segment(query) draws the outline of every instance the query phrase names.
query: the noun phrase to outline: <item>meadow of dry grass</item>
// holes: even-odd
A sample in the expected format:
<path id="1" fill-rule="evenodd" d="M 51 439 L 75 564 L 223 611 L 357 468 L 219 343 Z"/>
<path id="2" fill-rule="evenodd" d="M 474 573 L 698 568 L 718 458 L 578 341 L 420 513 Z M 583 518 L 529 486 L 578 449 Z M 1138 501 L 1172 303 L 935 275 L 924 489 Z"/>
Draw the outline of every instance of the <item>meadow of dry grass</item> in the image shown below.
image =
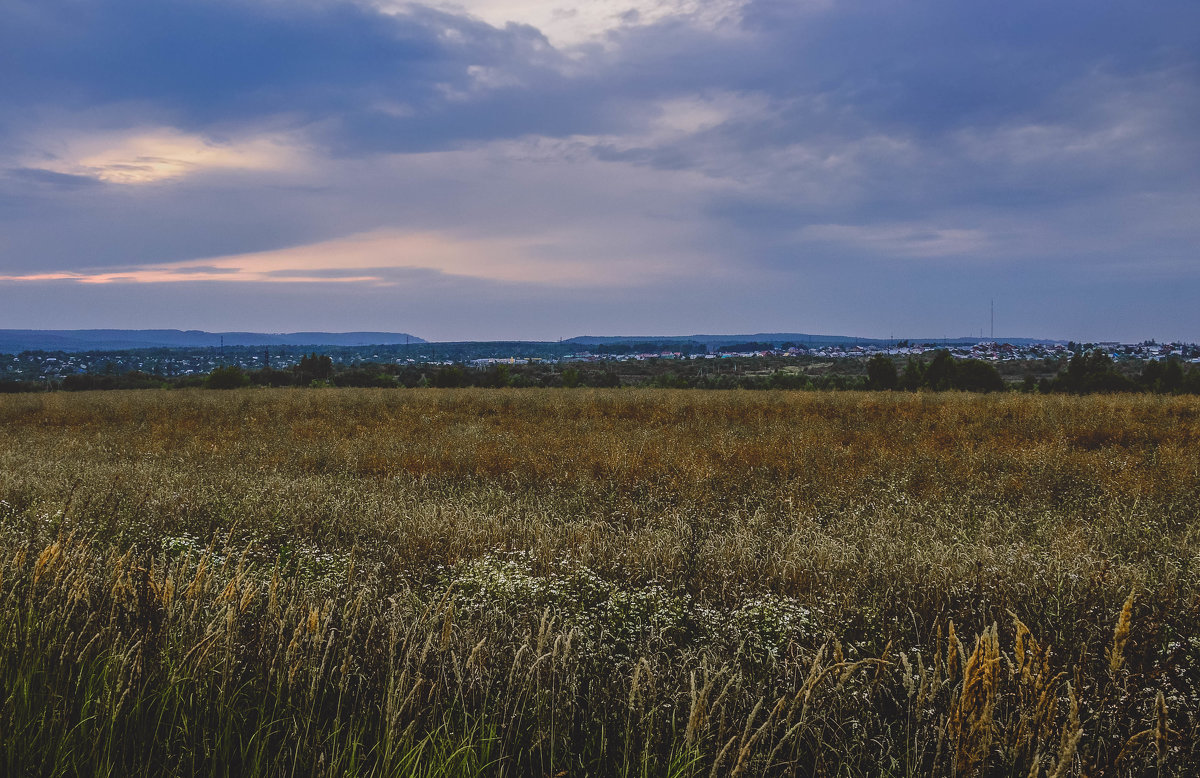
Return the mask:
<path id="1" fill-rule="evenodd" d="M 1200 399 L 1171 397 L 571 390 L 343 390 L 57 393 L 0 397 L 0 773 L 15 775 L 447 775 L 564 776 L 821 775 L 1190 775 L 1200 758 Z"/>

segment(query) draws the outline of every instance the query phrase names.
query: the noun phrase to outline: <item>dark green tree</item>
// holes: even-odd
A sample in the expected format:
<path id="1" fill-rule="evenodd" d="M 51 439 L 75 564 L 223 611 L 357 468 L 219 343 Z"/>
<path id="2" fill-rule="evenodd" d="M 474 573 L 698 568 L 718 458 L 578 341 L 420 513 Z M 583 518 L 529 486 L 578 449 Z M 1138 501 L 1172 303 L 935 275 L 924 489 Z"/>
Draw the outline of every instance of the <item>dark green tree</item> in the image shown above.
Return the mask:
<path id="1" fill-rule="evenodd" d="M 891 390 L 896 389 L 899 383 L 899 377 L 895 363 L 889 356 L 882 354 L 876 354 L 867 361 L 867 388 L 875 390 Z"/>
<path id="2" fill-rule="evenodd" d="M 1138 380 L 1141 385 L 1149 391 L 1159 391 L 1159 387 L 1163 372 L 1163 363 L 1157 360 L 1147 360 L 1144 365 L 1143 370 Z"/>
<path id="3" fill-rule="evenodd" d="M 1181 389 L 1182 392 L 1192 394 L 1200 394 L 1200 364 L 1191 368 L 1186 372 Z"/>
<path id="4" fill-rule="evenodd" d="M 452 365 L 438 369 L 434 374 L 432 380 L 432 386 L 440 388 L 452 388 L 470 386 L 470 381 L 466 373 L 462 367 L 457 365 Z"/>
<path id="5" fill-rule="evenodd" d="M 205 387 L 212 389 L 235 389 L 250 385 L 250 379 L 237 365 L 231 365 L 214 369 L 205 380 Z"/>
<path id="6" fill-rule="evenodd" d="M 1072 356 L 1065 371 L 1055 378 L 1053 385 L 1053 391 L 1077 393 L 1137 391 L 1139 387 L 1137 383 L 1117 372 L 1110 356 L 1101 350 L 1094 349 L 1079 352 Z"/>
<path id="7" fill-rule="evenodd" d="M 595 387 L 620 387 L 620 376 L 611 369 L 607 369 L 602 371 L 595 371 L 588 374 L 587 379 L 587 385 Z"/>
<path id="8" fill-rule="evenodd" d="M 1163 369 L 1162 375 L 1159 381 L 1158 390 L 1163 393 L 1177 393 L 1182 389 L 1184 382 L 1184 373 L 1179 359 L 1171 358 L 1166 363 Z"/>
<path id="9" fill-rule="evenodd" d="M 394 376 L 381 372 L 377 368 L 373 370 L 367 367 L 356 367 L 342 372 L 336 373 L 331 380 L 335 386 L 344 387 L 363 387 L 386 388 L 396 387 L 398 384 Z"/>
<path id="10" fill-rule="evenodd" d="M 983 392 L 1003 391 L 1007 388 L 1000 374 L 994 365 L 982 360 L 969 359 L 960 361 L 956 364 L 952 383 L 954 388 L 962 391 Z"/>
<path id="11" fill-rule="evenodd" d="M 509 366 L 505 364 L 495 364 L 479 377 L 478 384 L 479 386 L 491 388 L 501 388 L 509 386 L 511 381 L 511 370 Z"/>
<path id="12" fill-rule="evenodd" d="M 253 383 L 265 386 L 278 387 L 294 385 L 297 381 L 297 375 L 293 372 L 266 367 L 250 374 L 250 378 Z"/>
<path id="13" fill-rule="evenodd" d="M 920 360 L 913 356 L 909 356 L 906 361 L 905 369 L 900 384 L 903 389 L 911 391 L 915 391 L 920 388 L 924 384 L 925 376 L 925 364 Z"/>
<path id="14" fill-rule="evenodd" d="M 955 388 L 956 368 L 955 360 L 948 350 L 943 349 L 936 351 L 933 359 L 926 368 L 922 386 L 936 391 L 943 391 Z"/>
<path id="15" fill-rule="evenodd" d="M 332 359 L 327 355 L 320 355 L 313 353 L 307 356 L 303 356 L 294 369 L 302 385 L 315 381 L 326 381 L 333 375 L 333 366 Z"/>

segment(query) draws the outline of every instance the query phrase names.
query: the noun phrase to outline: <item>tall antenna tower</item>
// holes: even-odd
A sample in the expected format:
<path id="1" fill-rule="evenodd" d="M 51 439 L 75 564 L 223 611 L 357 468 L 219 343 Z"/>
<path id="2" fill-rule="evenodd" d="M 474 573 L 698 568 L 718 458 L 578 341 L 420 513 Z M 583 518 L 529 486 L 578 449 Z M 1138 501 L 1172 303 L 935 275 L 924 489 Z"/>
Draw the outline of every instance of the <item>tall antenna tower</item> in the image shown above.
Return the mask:
<path id="1" fill-rule="evenodd" d="M 994 323 L 994 298 L 990 300 L 990 336 L 993 341 L 995 340 Z"/>

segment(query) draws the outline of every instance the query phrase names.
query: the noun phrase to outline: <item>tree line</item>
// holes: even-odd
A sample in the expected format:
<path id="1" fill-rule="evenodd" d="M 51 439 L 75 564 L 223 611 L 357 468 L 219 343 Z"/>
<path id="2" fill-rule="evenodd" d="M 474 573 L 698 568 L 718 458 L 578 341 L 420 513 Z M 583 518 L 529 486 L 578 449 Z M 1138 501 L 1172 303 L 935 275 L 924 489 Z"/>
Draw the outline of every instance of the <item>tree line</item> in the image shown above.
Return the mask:
<path id="1" fill-rule="evenodd" d="M 1179 359 L 1143 362 L 1140 372 L 1123 369 L 1101 350 L 1077 351 L 1055 375 L 1038 377 L 1028 373 L 1022 380 L 1006 380 L 991 361 L 955 358 L 948 350 L 939 350 L 928 359 L 910 355 L 899 365 L 890 355 L 878 354 L 866 360 L 846 360 L 823 373 L 808 373 L 756 358 L 712 361 L 651 360 L 637 363 L 495 364 L 482 369 L 452 363 L 448 365 L 363 363 L 339 366 L 327 355 L 311 353 L 289 368 L 248 370 L 234 365 L 219 367 L 207 374 L 171 378 L 136 371 L 119 374 L 74 374 L 57 381 L 0 381 L 0 392 L 61 390 L 70 391 L 165 388 L 319 387 L 436 388 L 478 387 L 489 388 L 551 387 L 556 388 L 632 386 L 658 388 L 776 390 L 858 390 L 1077 393 L 1149 392 L 1165 394 L 1200 394 L 1200 366 L 1187 366 Z"/>

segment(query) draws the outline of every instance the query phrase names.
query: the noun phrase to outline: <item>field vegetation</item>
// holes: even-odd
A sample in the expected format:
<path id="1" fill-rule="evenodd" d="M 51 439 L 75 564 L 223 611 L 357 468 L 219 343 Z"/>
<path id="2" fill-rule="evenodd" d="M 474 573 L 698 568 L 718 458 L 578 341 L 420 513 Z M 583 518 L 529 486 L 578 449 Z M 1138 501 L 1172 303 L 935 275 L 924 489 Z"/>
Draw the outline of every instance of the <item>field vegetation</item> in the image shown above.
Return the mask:
<path id="1" fill-rule="evenodd" d="M 5 775 L 536 776 L 1186 776 L 1200 759 L 1200 398 L 1141 394 L 1092 395 L 551 389 L 242 389 L 19 394 L 0 396 L 0 773 Z"/>

